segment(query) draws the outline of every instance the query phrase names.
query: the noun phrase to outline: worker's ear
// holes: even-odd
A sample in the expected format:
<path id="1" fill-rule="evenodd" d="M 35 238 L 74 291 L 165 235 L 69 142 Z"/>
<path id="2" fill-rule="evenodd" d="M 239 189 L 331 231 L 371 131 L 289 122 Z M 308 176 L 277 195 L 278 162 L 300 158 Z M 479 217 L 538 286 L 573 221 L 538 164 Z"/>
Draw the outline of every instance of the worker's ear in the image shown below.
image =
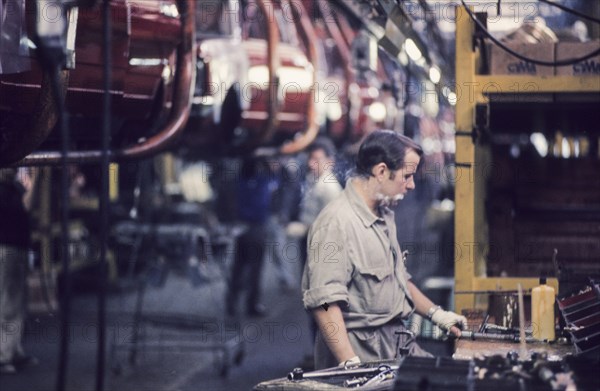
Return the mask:
<path id="1" fill-rule="evenodd" d="M 373 167 L 372 172 L 373 176 L 377 178 L 379 181 L 383 180 L 385 172 L 386 172 L 387 166 L 385 163 L 381 162 Z"/>

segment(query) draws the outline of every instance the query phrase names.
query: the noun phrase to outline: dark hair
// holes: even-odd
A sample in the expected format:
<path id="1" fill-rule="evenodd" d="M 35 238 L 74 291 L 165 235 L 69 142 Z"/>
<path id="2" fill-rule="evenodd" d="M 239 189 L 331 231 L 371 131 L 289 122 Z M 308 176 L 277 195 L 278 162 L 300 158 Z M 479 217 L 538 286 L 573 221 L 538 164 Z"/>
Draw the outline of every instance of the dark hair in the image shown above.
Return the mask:
<path id="1" fill-rule="evenodd" d="M 321 150 L 325 153 L 326 157 L 330 158 L 335 156 L 335 147 L 332 141 L 328 139 L 323 137 L 319 137 L 312 142 L 307 148 L 307 153 L 310 155 L 313 151 Z"/>
<path id="2" fill-rule="evenodd" d="M 408 150 L 414 150 L 420 157 L 424 154 L 422 148 L 410 138 L 390 130 L 376 130 L 369 134 L 362 143 L 359 149 L 356 165 L 356 174 L 363 177 L 368 177 L 372 175 L 371 171 L 374 166 L 382 162 L 386 164 L 391 171 L 397 170 L 403 167 L 405 157 Z"/>

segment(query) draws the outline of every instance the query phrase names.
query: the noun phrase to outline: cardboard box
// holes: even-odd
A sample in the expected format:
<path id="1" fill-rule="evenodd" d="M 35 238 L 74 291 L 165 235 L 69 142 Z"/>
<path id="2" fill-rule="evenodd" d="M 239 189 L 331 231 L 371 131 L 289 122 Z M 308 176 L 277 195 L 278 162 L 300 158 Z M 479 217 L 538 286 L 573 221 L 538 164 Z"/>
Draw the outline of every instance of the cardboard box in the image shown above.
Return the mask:
<path id="1" fill-rule="evenodd" d="M 490 56 L 490 74 L 519 75 L 550 76 L 554 75 L 554 66 L 542 66 L 516 58 L 496 45 L 491 45 Z M 526 57 L 538 60 L 553 62 L 555 59 L 555 43 L 549 43 L 527 44 L 523 43 L 506 43 L 505 45 L 514 51 Z"/>
<path id="2" fill-rule="evenodd" d="M 567 59 L 575 58 L 584 56 L 599 49 L 600 47 L 600 40 L 594 40 L 596 41 L 584 42 L 570 42 L 558 43 L 556 46 L 556 60 L 561 61 Z M 556 67 L 556 74 L 563 76 L 600 76 L 600 55 L 597 55 L 581 62 L 566 66 L 560 66 Z"/>

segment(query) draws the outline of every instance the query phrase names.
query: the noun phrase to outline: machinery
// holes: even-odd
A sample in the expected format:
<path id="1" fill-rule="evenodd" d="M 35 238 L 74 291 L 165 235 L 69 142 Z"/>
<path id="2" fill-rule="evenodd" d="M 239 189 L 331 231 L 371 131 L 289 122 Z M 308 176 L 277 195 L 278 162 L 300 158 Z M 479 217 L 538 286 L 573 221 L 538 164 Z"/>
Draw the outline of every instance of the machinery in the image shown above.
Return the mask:
<path id="1" fill-rule="evenodd" d="M 600 79 L 592 75 L 555 75 L 552 67 L 552 76 L 527 73 L 515 74 L 490 74 L 485 25 L 474 21 L 476 17 L 486 20 L 486 15 L 474 15 L 472 11 L 461 7 L 456 9 L 456 109 L 455 218 L 455 308 L 457 312 L 475 308 L 487 310 L 489 293 L 514 291 L 519 283 L 526 291 L 536 285 L 541 274 L 551 277 L 548 281 L 561 298 L 587 282 L 583 276 L 599 274 L 598 213 L 600 202 L 600 188 L 597 181 L 589 180 L 600 167 L 598 153 L 597 104 L 600 99 Z M 582 148 L 577 150 L 570 143 L 581 143 Z M 556 249 L 558 260 L 552 262 Z"/>
<path id="2" fill-rule="evenodd" d="M 71 139 L 73 144 L 69 158 L 72 162 L 100 161 L 100 123 L 103 94 L 102 20 L 99 7 L 89 7 L 94 1 L 71 3 L 80 6 L 63 10 L 70 21 L 64 31 L 67 60 L 58 80 L 54 80 L 45 67 L 36 59 L 37 51 L 34 41 L 34 25 L 36 1 L 19 0 L 24 10 L 22 18 L 14 18 L 20 28 L 10 30 L 15 35 L 12 39 L 22 43 L 14 57 L 24 64 L 19 68 L 5 66 L 0 75 L 0 110 L 2 114 L 0 124 L 0 165 L 6 165 L 20 161 L 35 150 L 40 151 L 20 162 L 21 165 L 59 164 L 59 154 L 56 150 L 60 137 L 53 130 L 59 118 L 58 108 L 64 104 L 70 115 Z M 111 35 L 112 49 L 111 82 L 111 98 L 114 102 L 113 112 L 111 160 L 142 158 L 164 149 L 181 133 L 189 112 L 191 102 L 190 93 L 194 78 L 194 30 L 193 9 L 188 13 L 183 10 L 194 2 L 172 1 L 136 3 L 128 0 L 115 0 L 110 2 L 110 11 L 113 16 Z M 52 83 L 56 84 L 60 94 L 52 95 Z M 51 3 L 62 12 L 63 1 Z M 10 53 L 2 58 L 5 63 L 11 58 Z M 6 12 L 13 12 L 11 6 Z"/>
<path id="3" fill-rule="evenodd" d="M 592 359 L 600 357 L 600 286 L 597 281 L 591 280 L 589 285 L 585 287 L 582 291 L 558 301 L 558 306 L 564 319 L 565 331 L 574 345 L 577 355 Z"/>

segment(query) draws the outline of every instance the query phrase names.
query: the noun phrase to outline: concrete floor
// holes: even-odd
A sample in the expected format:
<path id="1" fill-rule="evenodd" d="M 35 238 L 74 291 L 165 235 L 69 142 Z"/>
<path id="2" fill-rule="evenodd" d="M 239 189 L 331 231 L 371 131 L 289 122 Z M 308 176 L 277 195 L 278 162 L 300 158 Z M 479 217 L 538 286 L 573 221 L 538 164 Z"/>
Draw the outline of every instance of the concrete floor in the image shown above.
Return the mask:
<path id="1" fill-rule="evenodd" d="M 243 316 L 233 319 L 225 319 L 223 309 L 225 284 L 217 269 L 212 271 L 214 279 L 198 287 L 193 287 L 185 277 L 171 274 L 162 288 L 149 287 L 144 302 L 144 313 L 157 313 L 187 315 L 204 327 L 182 329 L 156 324 L 144 327 L 146 345 L 141 342 L 136 365 L 131 367 L 128 360 L 133 329 L 133 312 L 136 295 L 134 290 L 122 293 L 111 293 L 108 299 L 107 359 L 105 381 L 105 390 L 173 391 L 178 390 L 249 390 L 261 381 L 284 376 L 301 362 L 304 356 L 313 350 L 308 331 L 308 318 L 302 306 L 299 288 L 289 292 L 282 292 L 275 277 L 274 266 L 267 262 L 263 282 L 263 303 L 269 308 L 269 315 L 263 318 L 250 318 Z M 24 341 L 26 351 L 40 360 L 39 366 L 26 368 L 17 375 L 0 375 L 0 391 L 30 391 L 55 390 L 59 348 L 59 321 L 56 315 L 51 313 L 30 314 Z M 73 298 L 67 386 L 66 390 L 81 391 L 95 389 L 95 377 L 97 344 L 96 297 L 92 295 L 81 295 Z M 235 365 L 229 360 L 227 377 L 220 376 L 223 361 L 220 353 L 195 349 L 205 342 L 221 342 L 227 340 L 244 344 L 244 354 L 240 365 Z M 292 264 L 299 283 L 299 264 Z M 154 349 L 147 347 L 151 342 L 160 345 Z M 168 348 L 174 341 L 179 341 L 173 350 Z"/>

